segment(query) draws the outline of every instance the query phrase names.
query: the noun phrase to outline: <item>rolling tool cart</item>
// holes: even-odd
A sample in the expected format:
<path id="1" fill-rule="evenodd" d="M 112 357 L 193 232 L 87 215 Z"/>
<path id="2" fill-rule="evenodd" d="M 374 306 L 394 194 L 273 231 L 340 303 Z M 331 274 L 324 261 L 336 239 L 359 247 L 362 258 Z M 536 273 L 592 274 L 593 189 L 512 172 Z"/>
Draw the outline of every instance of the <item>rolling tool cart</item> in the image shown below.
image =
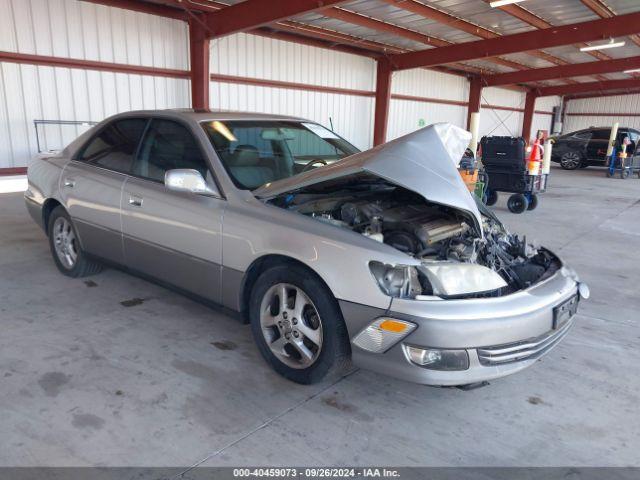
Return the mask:
<path id="1" fill-rule="evenodd" d="M 611 155 L 608 160 L 606 173 L 607 177 L 614 177 L 617 173 L 621 179 L 625 179 L 631 176 L 635 173 L 640 179 L 640 149 L 637 149 L 633 155 L 629 156 L 617 154 L 617 149 L 614 148 Z"/>
<path id="2" fill-rule="evenodd" d="M 512 193 L 507 202 L 508 209 L 513 213 L 520 214 L 527 210 L 534 210 L 538 204 L 538 195 L 546 190 L 547 174 L 532 175 L 528 172 L 525 154 L 525 143 L 523 138 L 503 137 L 483 137 L 481 141 L 482 155 L 482 160 L 488 179 L 488 185 L 486 189 L 486 205 L 494 205 L 497 201 L 499 192 L 505 192 Z"/>

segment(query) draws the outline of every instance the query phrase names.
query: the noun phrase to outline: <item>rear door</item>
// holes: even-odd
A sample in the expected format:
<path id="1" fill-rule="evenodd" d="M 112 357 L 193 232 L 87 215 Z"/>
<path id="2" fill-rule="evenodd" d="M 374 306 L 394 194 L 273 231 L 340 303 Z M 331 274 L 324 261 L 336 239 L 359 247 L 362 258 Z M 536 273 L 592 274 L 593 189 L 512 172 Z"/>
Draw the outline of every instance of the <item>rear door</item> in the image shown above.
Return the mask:
<path id="1" fill-rule="evenodd" d="M 84 250 L 92 254 L 117 263 L 123 263 L 122 231 L 120 215 L 122 188 L 133 161 L 141 137 L 148 120 L 144 118 L 126 118 L 112 121 L 97 132 L 68 164 L 63 171 L 60 187 L 64 204 L 72 218 Z"/>
<path id="2" fill-rule="evenodd" d="M 587 156 L 590 161 L 600 162 L 604 163 L 606 158 L 606 154 L 608 147 L 608 143 L 611 133 L 611 129 L 594 129 L 591 139 L 588 144 L 587 149 Z"/>
<path id="3" fill-rule="evenodd" d="M 125 257 L 128 266 L 143 273 L 215 302 L 220 302 L 220 281 L 222 258 L 222 216 L 227 202 L 223 199 L 170 190 L 164 186 L 164 172 L 173 169 L 197 169 L 207 181 L 216 186 L 202 147 L 187 125 L 177 121 L 166 119 L 152 119 L 143 139 L 132 169 L 132 176 L 127 179 L 123 189 L 123 223 Z"/>

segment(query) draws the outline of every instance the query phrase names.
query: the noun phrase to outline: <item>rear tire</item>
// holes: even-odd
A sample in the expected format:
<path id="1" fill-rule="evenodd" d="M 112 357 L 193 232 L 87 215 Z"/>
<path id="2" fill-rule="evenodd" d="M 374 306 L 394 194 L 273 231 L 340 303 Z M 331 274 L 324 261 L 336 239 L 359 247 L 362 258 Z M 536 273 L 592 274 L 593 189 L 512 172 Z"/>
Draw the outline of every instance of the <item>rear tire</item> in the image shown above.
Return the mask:
<path id="1" fill-rule="evenodd" d="M 491 206 L 496 204 L 498 199 L 498 192 L 491 190 L 489 190 L 486 195 L 486 202 L 485 202 L 487 206 Z"/>
<path id="2" fill-rule="evenodd" d="M 58 206 L 50 213 L 48 224 L 48 233 L 50 249 L 55 263 L 60 272 L 67 276 L 75 278 L 98 274 L 102 269 L 102 265 L 94 260 L 87 257 L 86 253 L 82 249 L 75 227 L 70 217 L 66 211 L 62 206 Z"/>
<path id="3" fill-rule="evenodd" d="M 527 210 L 531 211 L 535 209 L 538 205 L 538 197 L 536 194 L 532 194 L 530 198 Z"/>
<path id="4" fill-rule="evenodd" d="M 509 197 L 507 205 L 509 210 L 513 213 L 520 214 L 527 210 L 529 203 L 526 197 L 522 194 L 514 194 Z"/>
<path id="5" fill-rule="evenodd" d="M 252 290 L 249 307 L 251 328 L 255 341 L 262 356 L 273 369 L 285 378 L 300 384 L 311 384 L 319 382 L 328 375 L 338 373 L 344 370 L 348 364 L 350 353 L 350 344 L 347 329 L 338 304 L 334 296 L 318 277 L 301 266 L 288 264 L 283 264 L 269 269 L 261 274 Z"/>

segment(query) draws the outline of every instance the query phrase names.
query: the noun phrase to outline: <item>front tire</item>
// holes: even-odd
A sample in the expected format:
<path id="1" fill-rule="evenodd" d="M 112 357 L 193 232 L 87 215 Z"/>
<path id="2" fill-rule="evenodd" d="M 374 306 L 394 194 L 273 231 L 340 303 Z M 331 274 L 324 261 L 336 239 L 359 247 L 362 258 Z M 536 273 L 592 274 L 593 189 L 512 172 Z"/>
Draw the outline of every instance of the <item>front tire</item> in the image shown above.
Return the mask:
<path id="1" fill-rule="evenodd" d="M 338 303 L 329 290 L 316 275 L 299 266 L 287 264 L 273 267 L 262 273 L 256 282 L 251 294 L 250 303 L 250 319 L 252 332 L 260 353 L 276 372 L 288 379 L 301 384 L 312 384 L 320 381 L 328 375 L 343 370 L 347 365 L 350 353 L 350 346 L 347 330 Z"/>
<path id="2" fill-rule="evenodd" d="M 102 269 L 101 264 L 87 257 L 81 246 L 74 226 L 71 219 L 66 211 L 62 206 L 58 206 L 51 212 L 48 223 L 48 233 L 50 249 L 55 263 L 60 272 L 67 276 L 75 278 L 87 276 L 99 273 Z"/>
<path id="3" fill-rule="evenodd" d="M 569 151 L 562 155 L 560 162 L 561 167 L 566 170 L 574 170 L 578 168 L 582 165 L 583 161 L 582 157 L 579 152 L 575 151 Z"/>

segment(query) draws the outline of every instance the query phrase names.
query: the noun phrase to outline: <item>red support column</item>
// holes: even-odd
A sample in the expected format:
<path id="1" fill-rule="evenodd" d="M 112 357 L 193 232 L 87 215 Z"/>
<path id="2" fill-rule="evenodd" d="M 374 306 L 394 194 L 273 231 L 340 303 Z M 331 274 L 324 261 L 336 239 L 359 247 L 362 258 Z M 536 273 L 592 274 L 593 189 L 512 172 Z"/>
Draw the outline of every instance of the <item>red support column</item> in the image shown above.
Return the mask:
<path id="1" fill-rule="evenodd" d="M 374 129 L 374 135 L 373 142 L 375 146 L 385 143 L 390 99 L 391 95 L 391 84 L 392 72 L 390 62 L 385 58 L 380 58 L 377 62 L 377 74 L 376 81 L 375 104 Z"/>
<path id="2" fill-rule="evenodd" d="M 471 120 L 471 114 L 475 113 L 480 111 L 481 103 L 482 85 L 482 81 L 480 77 L 474 77 L 470 79 L 469 96 L 468 104 L 467 125 L 467 130 L 469 130 L 471 126 L 470 124 Z"/>
<path id="3" fill-rule="evenodd" d="M 209 84 L 210 80 L 209 63 L 209 41 L 206 30 L 197 20 L 190 20 L 189 25 L 190 55 L 191 69 L 190 73 L 192 100 L 192 108 L 197 109 L 209 109 Z"/>
<path id="4" fill-rule="evenodd" d="M 522 136 L 527 144 L 529 144 L 531 140 L 531 131 L 533 119 L 535 108 L 535 103 L 537 96 L 533 91 L 528 91 L 526 95 L 525 107 L 524 112 L 523 119 Z"/>

